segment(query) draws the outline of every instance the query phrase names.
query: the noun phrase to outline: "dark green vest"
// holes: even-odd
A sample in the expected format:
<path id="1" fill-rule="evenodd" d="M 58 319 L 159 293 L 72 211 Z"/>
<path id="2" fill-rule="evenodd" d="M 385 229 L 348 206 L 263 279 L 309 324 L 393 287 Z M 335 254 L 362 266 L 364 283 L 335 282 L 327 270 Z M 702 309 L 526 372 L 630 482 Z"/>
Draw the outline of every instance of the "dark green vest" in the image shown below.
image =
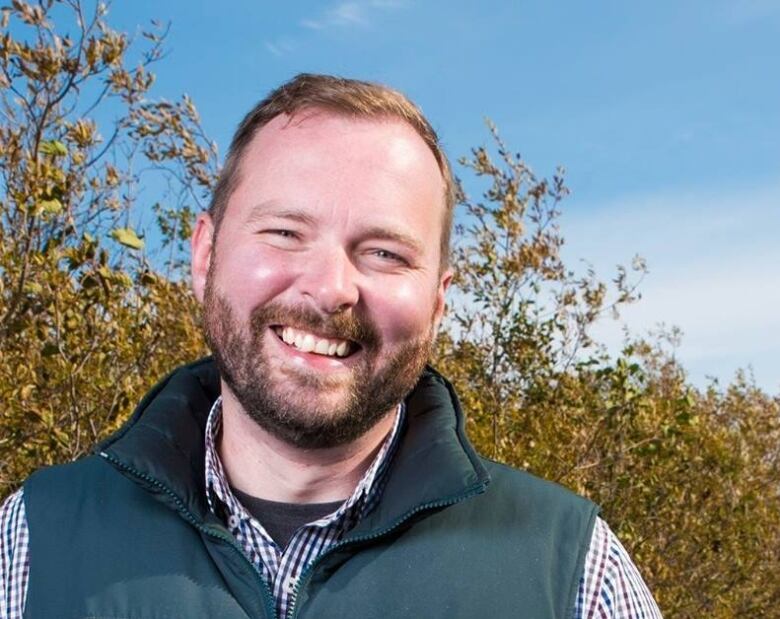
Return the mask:
<path id="1" fill-rule="evenodd" d="M 428 369 L 408 399 L 408 424 L 390 469 L 380 504 L 336 545 L 305 571 L 290 616 L 317 618 L 570 618 L 597 510 L 593 504 L 547 481 L 479 458 L 464 436 L 462 411 L 448 382 Z M 203 436 L 208 411 L 219 390 L 218 377 L 211 361 L 205 360 L 176 371 L 152 390 L 120 432 L 100 446 L 96 454 L 73 464 L 40 470 L 23 487 L 30 534 L 30 580 L 24 617 L 39 619 L 161 619 L 211 617 L 222 619 L 274 617 L 273 602 L 268 587 L 223 525 L 210 513 L 205 502 Z"/>

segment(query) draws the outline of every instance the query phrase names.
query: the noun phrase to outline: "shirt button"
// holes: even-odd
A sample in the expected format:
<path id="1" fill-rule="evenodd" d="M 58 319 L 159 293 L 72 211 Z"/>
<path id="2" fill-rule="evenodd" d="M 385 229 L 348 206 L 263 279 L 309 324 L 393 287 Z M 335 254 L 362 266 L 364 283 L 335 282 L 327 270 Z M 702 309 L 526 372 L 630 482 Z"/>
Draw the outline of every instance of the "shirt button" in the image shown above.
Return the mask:
<path id="1" fill-rule="evenodd" d="M 240 519 L 235 514 L 229 516 L 228 521 L 228 527 L 231 529 L 237 529 L 239 525 L 240 521 Z"/>

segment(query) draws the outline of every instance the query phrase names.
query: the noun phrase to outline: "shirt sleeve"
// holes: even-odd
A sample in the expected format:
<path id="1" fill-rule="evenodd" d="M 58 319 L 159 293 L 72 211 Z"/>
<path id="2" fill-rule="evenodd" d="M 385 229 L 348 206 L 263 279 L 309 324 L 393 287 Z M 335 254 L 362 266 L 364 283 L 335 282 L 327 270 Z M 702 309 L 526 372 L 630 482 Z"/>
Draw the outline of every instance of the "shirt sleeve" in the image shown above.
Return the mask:
<path id="1" fill-rule="evenodd" d="M 23 490 L 19 489 L 5 500 L 0 507 L 0 619 L 21 619 L 23 614 L 29 575 L 29 532 L 25 512 L 23 497 Z"/>
<path id="2" fill-rule="evenodd" d="M 574 619 L 661 619 L 662 615 L 648 588 L 625 549 L 603 519 L 597 518 L 586 558 L 574 611 Z"/>

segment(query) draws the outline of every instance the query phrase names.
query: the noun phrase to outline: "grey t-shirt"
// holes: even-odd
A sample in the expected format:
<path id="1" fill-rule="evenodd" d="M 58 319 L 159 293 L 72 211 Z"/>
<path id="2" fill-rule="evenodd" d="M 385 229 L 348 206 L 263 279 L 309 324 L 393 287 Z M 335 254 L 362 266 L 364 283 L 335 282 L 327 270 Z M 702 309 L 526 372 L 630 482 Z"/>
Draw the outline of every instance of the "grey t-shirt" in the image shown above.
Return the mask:
<path id="1" fill-rule="evenodd" d="M 308 503 L 302 504 L 271 501 L 252 496 L 234 488 L 230 488 L 237 499 L 252 516 L 261 523 L 265 530 L 279 547 L 284 549 L 298 529 L 305 525 L 320 519 L 334 512 L 342 505 L 343 501 L 339 501 L 323 503 Z"/>

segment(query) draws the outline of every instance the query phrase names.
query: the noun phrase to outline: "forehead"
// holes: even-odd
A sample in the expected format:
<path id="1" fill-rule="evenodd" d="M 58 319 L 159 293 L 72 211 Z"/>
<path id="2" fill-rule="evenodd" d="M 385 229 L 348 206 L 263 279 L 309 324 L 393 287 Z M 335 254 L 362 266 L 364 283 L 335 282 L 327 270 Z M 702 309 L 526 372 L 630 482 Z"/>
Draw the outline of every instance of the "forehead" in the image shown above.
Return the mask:
<path id="1" fill-rule="evenodd" d="M 443 178 L 434 154 L 422 138 L 408 123 L 392 117 L 370 118 L 357 118 L 318 109 L 306 109 L 291 117 L 287 115 L 277 116 L 257 131 L 242 155 L 238 170 L 239 184 L 252 183 L 257 191 L 269 190 L 283 180 L 292 181 L 297 176 L 314 181 L 327 179 L 328 185 L 335 189 L 346 180 L 352 190 L 368 189 L 371 183 L 377 183 L 377 190 L 412 191 L 418 194 L 431 193 L 431 202 L 438 203 L 443 198 L 445 189 Z M 361 187 L 360 179 L 367 181 Z"/>

